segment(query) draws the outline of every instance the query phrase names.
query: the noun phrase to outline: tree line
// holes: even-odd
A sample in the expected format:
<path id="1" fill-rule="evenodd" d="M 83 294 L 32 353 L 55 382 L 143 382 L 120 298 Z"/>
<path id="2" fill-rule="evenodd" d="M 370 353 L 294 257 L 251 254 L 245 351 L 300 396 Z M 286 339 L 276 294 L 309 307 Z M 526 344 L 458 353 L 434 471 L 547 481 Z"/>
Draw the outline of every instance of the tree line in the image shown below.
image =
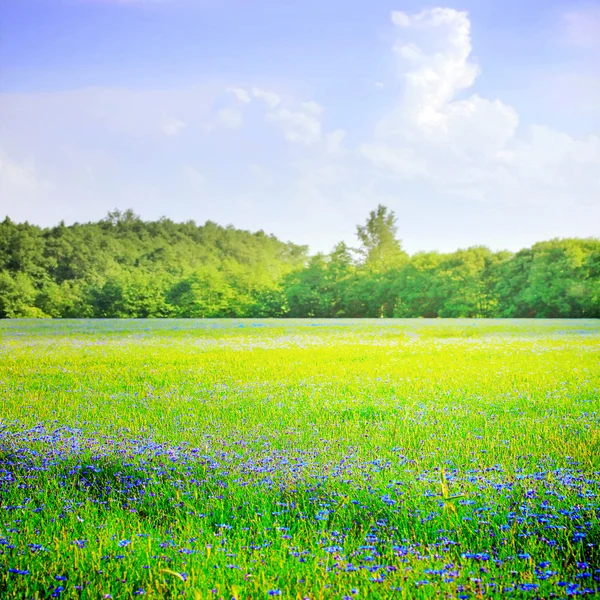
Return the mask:
<path id="1" fill-rule="evenodd" d="M 281 241 L 261 231 L 253 233 L 212 223 L 176 223 L 167 218 L 146 222 L 129 210 L 111 212 L 99 222 L 42 228 L 28 223 L 15 223 L 7 217 L 0 225 L 0 318 L 41 317 L 68 318 L 117 318 L 312 317 L 331 318 L 427 317 L 600 318 L 600 239 L 556 239 L 539 243 L 515 253 L 478 246 L 447 253 L 421 252 L 408 256 L 398 238 L 396 214 L 380 204 L 356 230 L 358 246 L 353 249 L 341 241 L 330 253 L 309 254 L 307 247 Z"/>

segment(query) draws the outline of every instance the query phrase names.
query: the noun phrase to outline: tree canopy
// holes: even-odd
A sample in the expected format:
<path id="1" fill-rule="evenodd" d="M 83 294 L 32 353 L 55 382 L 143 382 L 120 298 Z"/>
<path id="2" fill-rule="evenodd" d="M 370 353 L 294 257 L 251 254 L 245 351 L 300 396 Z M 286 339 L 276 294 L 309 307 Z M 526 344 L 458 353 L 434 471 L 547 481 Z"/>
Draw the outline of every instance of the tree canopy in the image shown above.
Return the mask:
<path id="1" fill-rule="evenodd" d="M 28 223 L 14 223 L 7 217 L 0 225 L 0 317 L 194 317 L 354 317 L 600 317 L 600 239 L 557 239 L 541 242 L 515 253 L 494 251 L 480 245 L 450 253 L 420 252 L 410 256 L 402 250 L 396 214 L 380 204 L 357 229 L 357 249 L 339 242 L 329 254 L 309 255 L 307 247 L 280 241 L 273 235 L 220 226 L 210 221 L 200 226 L 192 221 L 176 223 L 165 217 L 157 221 L 143 221 L 131 210 L 111 212 L 99 222 L 42 228 Z"/>

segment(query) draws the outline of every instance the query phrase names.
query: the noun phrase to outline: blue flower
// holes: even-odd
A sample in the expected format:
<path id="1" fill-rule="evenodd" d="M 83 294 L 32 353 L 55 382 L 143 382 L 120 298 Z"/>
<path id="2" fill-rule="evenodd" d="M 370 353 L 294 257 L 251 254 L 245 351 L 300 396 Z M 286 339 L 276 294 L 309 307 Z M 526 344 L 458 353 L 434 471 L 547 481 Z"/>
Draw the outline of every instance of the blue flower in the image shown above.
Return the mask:
<path id="1" fill-rule="evenodd" d="M 533 591 L 538 590 L 539 586 L 538 584 L 530 583 L 524 583 L 520 584 L 519 589 L 522 591 Z"/>

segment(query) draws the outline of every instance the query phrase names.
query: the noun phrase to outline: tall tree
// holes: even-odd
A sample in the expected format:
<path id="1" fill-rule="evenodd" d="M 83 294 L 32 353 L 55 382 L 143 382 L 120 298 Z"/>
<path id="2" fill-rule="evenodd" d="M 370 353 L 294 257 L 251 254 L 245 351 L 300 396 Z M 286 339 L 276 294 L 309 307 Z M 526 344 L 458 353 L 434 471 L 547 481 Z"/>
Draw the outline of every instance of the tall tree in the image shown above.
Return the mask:
<path id="1" fill-rule="evenodd" d="M 363 258 L 364 265 L 371 270 L 380 272 L 399 267 L 407 258 L 407 254 L 403 252 L 400 240 L 396 238 L 397 232 L 397 220 L 394 212 L 380 204 L 375 210 L 371 211 L 365 225 L 358 225 L 356 233 L 360 243 L 359 253 Z"/>

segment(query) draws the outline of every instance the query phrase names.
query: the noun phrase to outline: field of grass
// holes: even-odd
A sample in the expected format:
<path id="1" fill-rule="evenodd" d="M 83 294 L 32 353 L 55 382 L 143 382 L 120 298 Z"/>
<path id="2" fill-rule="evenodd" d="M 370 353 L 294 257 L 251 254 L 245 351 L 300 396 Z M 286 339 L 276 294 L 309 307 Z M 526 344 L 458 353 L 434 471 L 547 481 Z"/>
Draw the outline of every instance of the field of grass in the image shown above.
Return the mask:
<path id="1" fill-rule="evenodd" d="M 598 593 L 600 586 L 600 325 L 597 321 L 384 320 L 369 321 L 8 321 L 0 322 L 0 598 L 190 598 L 195 599 L 300 598 L 559 598 Z"/>

